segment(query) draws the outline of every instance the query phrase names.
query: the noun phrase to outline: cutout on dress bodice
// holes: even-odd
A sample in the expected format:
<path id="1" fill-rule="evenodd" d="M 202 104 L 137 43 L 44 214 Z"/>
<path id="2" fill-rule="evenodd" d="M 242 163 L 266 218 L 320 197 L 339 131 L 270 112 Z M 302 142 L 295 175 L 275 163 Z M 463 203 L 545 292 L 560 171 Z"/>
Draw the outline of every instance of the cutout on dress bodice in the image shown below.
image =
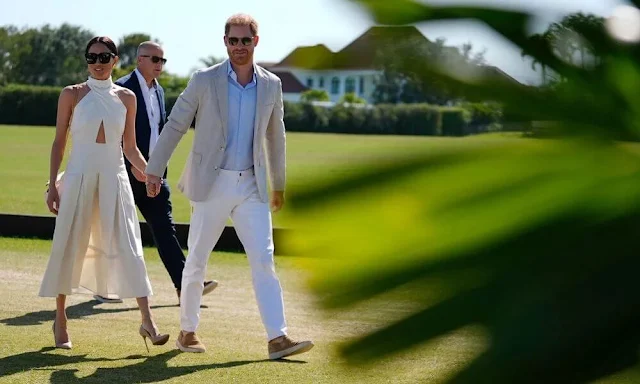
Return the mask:
<path id="1" fill-rule="evenodd" d="M 94 142 L 101 144 L 105 144 L 106 142 L 106 140 L 104 128 L 104 123 L 105 122 L 101 121 L 98 133 L 97 134 L 96 141 Z"/>

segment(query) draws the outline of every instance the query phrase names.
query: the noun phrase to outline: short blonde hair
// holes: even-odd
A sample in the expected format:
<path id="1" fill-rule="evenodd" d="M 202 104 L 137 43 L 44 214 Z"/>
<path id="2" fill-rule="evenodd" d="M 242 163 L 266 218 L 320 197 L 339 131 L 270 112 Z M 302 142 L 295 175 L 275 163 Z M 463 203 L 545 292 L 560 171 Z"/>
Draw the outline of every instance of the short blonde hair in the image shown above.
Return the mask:
<path id="1" fill-rule="evenodd" d="M 225 26 L 225 36 L 229 33 L 231 26 L 249 26 L 252 34 L 255 37 L 258 33 L 258 23 L 251 15 L 241 13 L 233 15 L 227 19 Z"/>

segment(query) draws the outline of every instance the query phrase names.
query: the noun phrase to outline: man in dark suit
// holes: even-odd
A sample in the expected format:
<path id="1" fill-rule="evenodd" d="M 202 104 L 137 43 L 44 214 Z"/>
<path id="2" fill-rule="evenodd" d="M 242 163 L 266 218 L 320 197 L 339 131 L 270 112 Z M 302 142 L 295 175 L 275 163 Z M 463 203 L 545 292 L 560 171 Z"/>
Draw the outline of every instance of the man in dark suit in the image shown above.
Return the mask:
<path id="1" fill-rule="evenodd" d="M 131 73 L 119 79 L 115 83 L 133 91 L 137 98 L 136 129 L 136 144 L 147 161 L 151 152 L 166 121 L 164 91 L 156 79 L 161 75 L 166 60 L 162 47 L 157 43 L 149 41 L 139 45 L 137 55 L 137 68 Z M 162 183 L 161 190 L 155 198 L 148 197 L 144 180 L 144 176 L 125 159 L 127 169 L 136 205 L 150 227 L 159 254 L 180 298 L 182 276 L 185 263 L 185 256 L 178 241 L 172 216 L 172 207 L 170 199 L 170 188 L 166 182 Z M 219 283 L 213 280 L 204 282 L 203 294 L 211 293 Z M 93 297 L 102 302 L 122 302 L 122 299 L 109 299 L 99 296 Z M 166 170 L 163 177 L 166 181 Z"/>

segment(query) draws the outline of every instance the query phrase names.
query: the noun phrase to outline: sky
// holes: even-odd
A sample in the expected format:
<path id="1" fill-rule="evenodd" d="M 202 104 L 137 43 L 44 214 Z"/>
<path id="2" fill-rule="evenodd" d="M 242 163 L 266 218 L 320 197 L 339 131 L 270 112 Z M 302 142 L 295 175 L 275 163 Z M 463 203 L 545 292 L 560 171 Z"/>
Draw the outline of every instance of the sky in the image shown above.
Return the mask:
<path id="1" fill-rule="evenodd" d="M 58 26 L 64 22 L 84 27 L 98 35 L 106 35 L 117 41 L 126 34 L 139 32 L 149 34 L 163 44 L 168 62 L 165 70 L 180 75 L 188 75 L 195 69 L 203 66 L 198 59 L 209 56 L 223 57 L 227 54 L 222 39 L 226 17 L 238 12 L 249 13 L 259 21 L 260 42 L 255 54 L 256 61 L 279 61 L 298 46 L 324 44 L 335 52 L 350 43 L 374 24 L 366 12 L 349 0 L 251 0 L 231 1 L 197 0 L 162 0 L 150 1 L 114 0 L 95 2 L 80 0 L 0 0 L 0 25 L 13 25 L 20 27 Z M 472 43 L 475 51 L 486 50 L 485 57 L 489 64 L 497 66 L 523 83 L 536 83 L 540 77 L 531 68 L 530 63 L 522 59 L 519 50 L 488 28 L 475 22 L 423 23 L 417 26 L 428 39 L 445 38 L 448 45 L 461 45 L 467 42 Z M 539 18 L 532 26 L 532 30 L 543 30 L 546 25 L 568 13 L 580 11 L 609 17 L 616 5 L 625 4 L 623 0 L 432 0 L 424 2 L 436 4 L 469 4 L 507 7 L 535 11 Z"/>

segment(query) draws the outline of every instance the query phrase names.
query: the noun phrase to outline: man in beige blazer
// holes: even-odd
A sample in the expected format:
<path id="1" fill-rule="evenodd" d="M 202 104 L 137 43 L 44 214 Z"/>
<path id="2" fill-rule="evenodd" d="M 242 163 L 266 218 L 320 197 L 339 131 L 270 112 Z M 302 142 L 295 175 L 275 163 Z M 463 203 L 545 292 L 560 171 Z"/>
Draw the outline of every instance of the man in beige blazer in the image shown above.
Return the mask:
<path id="1" fill-rule="evenodd" d="M 314 346 L 311 341 L 295 342 L 287 336 L 282 289 L 274 268 L 271 212 L 267 187 L 267 168 L 272 191 L 270 205 L 274 211 L 280 210 L 284 202 L 286 156 L 286 145 L 281 80 L 276 76 L 253 63 L 253 52 L 259 41 L 257 23 L 251 16 L 240 14 L 226 20 L 224 41 L 230 58 L 222 63 L 196 72 L 174 106 L 146 167 L 148 195 L 154 196 L 159 189 L 163 173 L 174 150 L 196 116 L 195 139 L 177 188 L 190 199 L 193 208 L 188 242 L 189 252 L 183 273 L 181 297 L 181 331 L 176 342 L 179 349 L 186 352 L 204 352 L 205 348 L 195 333 L 198 325 L 204 279 L 208 259 L 224 228 L 228 217 L 233 220 L 235 229 L 245 249 L 252 271 L 253 286 L 262 320 L 267 334 L 269 358 L 276 359 L 310 350 Z"/>

